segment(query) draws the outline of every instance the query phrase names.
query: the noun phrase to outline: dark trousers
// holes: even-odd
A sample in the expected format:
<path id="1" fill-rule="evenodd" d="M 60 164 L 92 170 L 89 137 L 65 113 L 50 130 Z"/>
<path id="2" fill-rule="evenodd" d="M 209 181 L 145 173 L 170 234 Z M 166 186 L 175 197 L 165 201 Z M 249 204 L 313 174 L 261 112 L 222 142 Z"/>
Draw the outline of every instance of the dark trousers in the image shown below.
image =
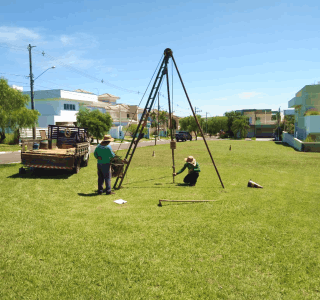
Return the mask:
<path id="1" fill-rule="evenodd" d="M 109 193 L 111 192 L 111 176 L 110 167 L 110 163 L 102 164 L 97 163 L 98 173 L 98 192 L 103 192 L 103 184 L 105 181 L 106 187 L 106 192 Z"/>
<path id="2" fill-rule="evenodd" d="M 186 176 L 185 175 L 184 182 L 185 183 L 191 185 L 195 185 L 199 176 L 199 172 L 193 172 L 191 173 Z"/>

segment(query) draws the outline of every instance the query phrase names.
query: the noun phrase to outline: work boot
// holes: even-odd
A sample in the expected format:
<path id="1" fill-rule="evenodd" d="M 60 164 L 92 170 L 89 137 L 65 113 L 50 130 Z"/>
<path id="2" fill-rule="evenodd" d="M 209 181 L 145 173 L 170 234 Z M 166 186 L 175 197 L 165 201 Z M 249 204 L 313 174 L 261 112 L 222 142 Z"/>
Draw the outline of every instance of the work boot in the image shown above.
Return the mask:
<path id="1" fill-rule="evenodd" d="M 116 193 L 114 192 L 110 191 L 112 192 L 107 192 L 106 195 L 111 195 Z"/>

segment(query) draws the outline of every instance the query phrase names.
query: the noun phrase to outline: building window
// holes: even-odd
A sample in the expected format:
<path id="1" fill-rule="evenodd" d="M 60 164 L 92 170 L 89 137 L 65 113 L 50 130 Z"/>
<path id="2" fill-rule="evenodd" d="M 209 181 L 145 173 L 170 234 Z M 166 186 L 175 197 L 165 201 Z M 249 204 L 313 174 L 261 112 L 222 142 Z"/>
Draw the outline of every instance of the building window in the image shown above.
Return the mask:
<path id="1" fill-rule="evenodd" d="M 64 104 L 64 110 L 75 110 L 75 105 L 73 104 Z"/>
<path id="2" fill-rule="evenodd" d="M 130 118 L 130 116 L 131 115 L 127 114 L 127 118 Z"/>
<path id="3" fill-rule="evenodd" d="M 260 121 L 260 117 L 256 117 L 256 121 Z"/>

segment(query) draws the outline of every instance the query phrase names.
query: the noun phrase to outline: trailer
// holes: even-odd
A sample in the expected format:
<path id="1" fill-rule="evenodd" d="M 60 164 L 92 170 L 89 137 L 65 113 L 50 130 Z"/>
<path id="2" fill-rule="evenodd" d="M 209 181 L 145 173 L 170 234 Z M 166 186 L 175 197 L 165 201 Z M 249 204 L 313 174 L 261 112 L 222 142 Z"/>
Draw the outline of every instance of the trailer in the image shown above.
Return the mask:
<path id="1" fill-rule="evenodd" d="M 78 127 L 67 126 L 49 125 L 48 128 L 48 137 L 44 132 L 41 139 L 33 140 L 22 140 L 21 162 L 24 166 L 18 170 L 20 174 L 25 172 L 25 168 L 42 169 L 60 169 L 69 170 L 75 173 L 79 172 L 81 167 L 85 167 L 88 165 L 90 150 L 90 144 L 87 129 Z"/>

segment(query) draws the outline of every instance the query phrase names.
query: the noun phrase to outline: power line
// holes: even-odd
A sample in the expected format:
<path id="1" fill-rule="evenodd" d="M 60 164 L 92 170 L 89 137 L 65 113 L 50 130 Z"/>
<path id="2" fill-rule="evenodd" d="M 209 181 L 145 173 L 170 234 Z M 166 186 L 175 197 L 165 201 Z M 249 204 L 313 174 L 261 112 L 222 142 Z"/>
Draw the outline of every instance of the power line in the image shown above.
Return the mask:
<path id="1" fill-rule="evenodd" d="M 90 79 L 101 83 L 114 88 L 120 90 L 130 93 L 140 94 L 140 92 L 124 88 L 113 84 L 103 79 L 100 79 L 87 73 L 76 68 L 70 65 L 60 61 L 61 60 L 43 51 L 33 50 L 33 53 L 41 55 L 45 57 L 50 60 L 54 60 L 57 64 L 66 68 L 73 72 Z M 17 50 L 21 50 L 25 51 L 29 48 L 26 48 L 10 44 L 11 43 L 0 43 L 0 47 L 3 47 Z M 167 97 L 161 93 L 159 93 L 160 96 L 166 99 L 167 99 Z M 16 75 L 19 76 L 25 76 L 23 75 Z"/>
<path id="2" fill-rule="evenodd" d="M 18 76 L 28 78 L 28 76 L 24 75 L 13 74 L 7 73 L 0 73 L 1 74 L 3 74 L 13 76 Z"/>
<path id="3" fill-rule="evenodd" d="M 64 63 L 58 60 L 58 58 L 51 56 L 53 55 L 48 54 L 43 51 L 42 52 L 36 51 L 33 52 L 41 53 L 43 56 L 55 61 L 60 65 L 78 74 L 93 80 L 120 90 L 132 93 L 140 94 L 140 92 L 138 91 L 131 90 L 121 87 L 120 87 L 102 79 L 98 79 L 98 78 L 91 75 L 74 67 Z"/>

